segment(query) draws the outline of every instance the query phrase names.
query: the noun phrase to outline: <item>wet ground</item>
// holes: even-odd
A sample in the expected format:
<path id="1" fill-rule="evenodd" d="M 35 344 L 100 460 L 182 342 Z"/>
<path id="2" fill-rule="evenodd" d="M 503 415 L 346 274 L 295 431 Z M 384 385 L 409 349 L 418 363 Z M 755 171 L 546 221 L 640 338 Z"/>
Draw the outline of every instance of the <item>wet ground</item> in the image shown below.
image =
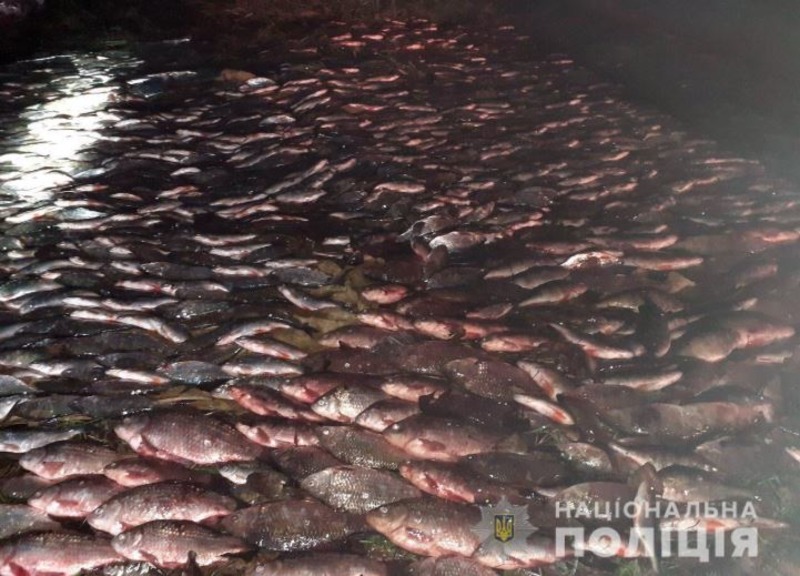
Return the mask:
<path id="1" fill-rule="evenodd" d="M 221 574 L 491 574 L 493 569 L 535 574 L 635 574 L 650 571 L 652 551 L 635 543 L 654 526 L 662 541 L 706 534 L 717 542 L 710 564 L 691 558 L 661 558 L 663 573 L 796 574 L 797 421 L 798 211 L 796 191 L 755 160 L 733 156 L 661 113 L 624 100 L 619 89 L 559 54 L 531 58 L 525 38 L 511 28 L 477 32 L 418 23 L 363 27 L 332 25 L 323 33 L 251 57 L 248 73 L 205 69 L 203 56 L 185 41 L 20 62 L 0 70 L 0 187 L 3 219 L 0 348 L 0 450 L 2 454 L 0 574 L 211 572 Z M 661 511 L 654 518 L 613 518 L 618 545 L 588 535 L 609 519 L 559 516 L 557 510 L 632 501 Z M 744 529 L 758 531 L 759 555 L 737 559 L 731 540 Z M 503 545 L 493 530 L 493 514 L 514 514 L 518 533 Z M 585 527 L 587 538 L 559 551 L 559 529 Z M 715 519 L 706 502 L 732 512 Z"/>

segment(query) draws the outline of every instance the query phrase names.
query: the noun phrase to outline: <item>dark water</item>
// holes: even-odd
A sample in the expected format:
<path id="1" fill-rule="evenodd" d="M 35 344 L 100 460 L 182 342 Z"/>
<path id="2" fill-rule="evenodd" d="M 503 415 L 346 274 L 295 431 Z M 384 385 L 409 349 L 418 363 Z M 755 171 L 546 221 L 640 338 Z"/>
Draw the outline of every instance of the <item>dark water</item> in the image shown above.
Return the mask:
<path id="1" fill-rule="evenodd" d="M 647 573 L 647 549 L 627 549 L 628 559 L 612 558 L 598 540 L 558 554 L 556 504 L 634 500 L 661 507 L 713 502 L 756 513 L 725 520 L 691 516 L 685 525 L 661 516 L 661 529 L 758 530 L 760 549 L 756 557 L 697 559 L 662 558 L 664 573 L 789 574 L 797 570 L 792 545 L 798 463 L 795 370 L 800 216 L 795 189 L 752 158 L 733 156 L 659 112 L 625 100 L 620 89 L 557 53 L 531 61 L 527 38 L 509 28 L 484 31 L 444 29 L 420 22 L 353 28 L 339 26 L 251 57 L 249 75 L 207 69 L 198 47 L 178 42 L 20 62 L 0 70 L 0 210 L 3 216 L 0 354 L 2 492 L 8 529 L 0 546 L 1 575 L 17 569 L 73 573 L 119 560 L 103 573 L 158 573 L 141 560 L 175 569 L 192 549 L 209 573 L 344 574 L 480 574 L 491 568 L 579 574 Z M 475 519 L 507 511 L 492 503 L 502 496 L 513 504 L 521 535 L 528 524 L 541 528 L 524 546 L 502 548 Z M 173 505 L 151 506 L 131 485 L 161 479 L 197 483 L 202 495 L 161 484 Z M 94 509 L 114 493 L 133 518 L 111 529 Z M 614 524 L 625 546 L 647 523 L 619 517 Z M 471 557 L 412 565 L 415 555 Z M 333 549 L 367 558 L 315 556 Z M 13 536 L 33 528 L 48 529 L 46 536 Z M 153 460 L 116 462 L 137 453 Z M 29 515 L 42 508 L 59 521 Z M 106 540 L 124 527 L 131 536 Z M 64 528 L 84 535 L 67 540 Z M 175 523 L 193 520 L 213 528 Z"/>

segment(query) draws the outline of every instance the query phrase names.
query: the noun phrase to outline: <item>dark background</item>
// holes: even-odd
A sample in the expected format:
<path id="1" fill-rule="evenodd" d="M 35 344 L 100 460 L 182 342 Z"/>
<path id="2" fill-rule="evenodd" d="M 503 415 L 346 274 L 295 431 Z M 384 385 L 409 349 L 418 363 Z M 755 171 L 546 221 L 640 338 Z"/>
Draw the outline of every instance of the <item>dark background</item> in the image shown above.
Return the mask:
<path id="1" fill-rule="evenodd" d="M 531 58 L 542 51 L 565 51 L 582 63 L 625 86 L 633 100 L 654 105 L 684 121 L 687 127 L 717 139 L 733 150 L 761 158 L 781 173 L 800 182 L 800 1 L 794 0 L 500 0 L 480 2 L 473 0 L 396 0 L 395 4 L 406 14 L 420 14 L 445 22 L 483 18 L 488 12 L 500 19 L 511 17 L 518 28 L 531 34 Z M 297 32 L 287 19 L 275 19 L 276 10 L 295 10 L 294 20 L 348 16 L 356 19 L 375 18 L 374 6 L 392 7 L 392 0 L 328 0 L 323 3 L 268 0 L 47 0 L 46 8 L 21 21 L 0 20 L 0 60 L 13 60 L 37 52 L 70 49 L 92 49 L 100 39 L 117 38 L 126 41 L 188 35 L 213 43 L 216 37 L 234 38 L 244 46 L 289 28 Z M 243 18 L 242 6 L 251 11 Z"/>

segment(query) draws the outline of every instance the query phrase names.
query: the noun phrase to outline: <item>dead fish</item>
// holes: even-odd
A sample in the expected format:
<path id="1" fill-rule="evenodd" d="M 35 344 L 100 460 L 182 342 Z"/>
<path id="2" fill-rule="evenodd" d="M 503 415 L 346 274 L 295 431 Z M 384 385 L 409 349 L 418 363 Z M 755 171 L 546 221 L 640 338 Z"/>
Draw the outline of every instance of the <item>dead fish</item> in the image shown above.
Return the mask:
<path id="1" fill-rule="evenodd" d="M 389 284 L 380 286 L 373 286 L 361 291 L 360 295 L 367 301 L 382 305 L 392 304 L 398 302 L 407 296 L 409 291 L 405 286 L 397 284 Z"/>
<path id="2" fill-rule="evenodd" d="M 156 520 L 189 520 L 195 522 L 202 522 L 223 517 L 237 508 L 234 500 L 211 491 L 189 484 L 173 482 L 164 482 L 133 487 L 107 501 L 95 509 L 87 518 L 87 522 L 95 529 L 115 535 L 136 526 Z"/>
<path id="3" fill-rule="evenodd" d="M 662 487 L 662 497 L 670 501 L 687 503 L 692 502 L 726 501 L 741 500 L 753 500 L 757 496 L 751 491 L 733 486 L 729 486 L 710 480 L 701 473 L 675 469 L 659 471 L 658 477 Z"/>
<path id="4" fill-rule="evenodd" d="M 260 354 L 274 357 L 284 361 L 301 360 L 307 356 L 306 352 L 293 346 L 271 339 L 239 338 L 234 342 L 239 346 L 246 350 Z"/>
<path id="5" fill-rule="evenodd" d="M 168 364 L 159 370 L 168 378 L 174 381 L 192 385 L 200 385 L 214 383 L 229 379 L 229 376 L 225 371 L 215 364 L 199 361 L 181 361 Z"/>
<path id="6" fill-rule="evenodd" d="M 403 450 L 410 456 L 425 459 L 448 461 L 454 461 L 465 455 L 492 450 L 504 438 L 501 434 L 480 428 L 457 420 L 418 415 L 406 419 L 390 427 L 383 433 L 383 437 L 391 444 Z"/>
<path id="7" fill-rule="evenodd" d="M 536 286 L 527 297 L 517 305 L 523 307 L 561 304 L 568 301 L 576 298 L 582 295 L 588 291 L 588 286 L 582 283 L 565 280 L 555 280 Z"/>
<path id="8" fill-rule="evenodd" d="M 496 451 L 469 455 L 460 460 L 464 465 L 475 473 L 488 478 L 497 483 L 523 488 L 544 487 L 558 485 L 565 481 L 568 476 L 568 470 L 558 456 L 541 451 L 525 454 L 519 454 L 508 452 Z"/>
<path id="9" fill-rule="evenodd" d="M 516 365 L 521 369 L 526 372 L 547 397 L 556 402 L 560 395 L 574 390 L 578 385 L 565 375 L 554 369 L 539 363 L 528 360 L 520 360 Z"/>
<path id="10" fill-rule="evenodd" d="M 298 375 L 303 373 L 303 369 L 296 364 L 275 358 L 265 358 L 258 356 L 247 356 L 228 361 L 221 366 L 223 372 L 231 376 L 271 376 Z"/>
<path id="11" fill-rule="evenodd" d="M 44 574 L 56 576 L 71 576 L 84 570 L 90 570 L 116 562 L 122 559 L 107 540 L 85 535 L 63 532 L 44 532 L 42 533 L 26 534 L 0 543 L 0 574 L 11 576 L 18 576 L 22 574 Z"/>
<path id="12" fill-rule="evenodd" d="M 282 286 L 277 289 L 287 300 L 299 308 L 309 311 L 316 311 L 334 308 L 338 308 L 338 305 L 332 302 L 311 297 L 297 289 L 291 288 L 286 286 Z"/>
<path id="13" fill-rule="evenodd" d="M 274 575 L 287 576 L 388 576 L 387 566 L 377 561 L 351 554 L 317 553 L 307 556 L 279 560 L 254 566 L 252 570 L 252 576 L 270 576 Z"/>
<path id="14" fill-rule="evenodd" d="M 291 500 L 264 504 L 240 510 L 223 519 L 221 524 L 229 532 L 265 550 L 288 552 L 295 552 L 309 550 L 341 540 L 363 528 L 361 522 L 356 518 L 334 510 L 318 502 L 306 500 Z"/>
<path id="15" fill-rule="evenodd" d="M 224 387 L 227 397 L 233 400 L 244 408 L 260 416 L 279 417 L 287 419 L 308 422 L 320 422 L 326 419 L 319 415 L 303 404 L 290 400 L 280 393 L 268 388 L 244 384 L 239 384 L 234 382 Z M 221 392 L 219 388 L 215 393 Z"/>
<path id="16" fill-rule="evenodd" d="M 642 371 L 638 371 L 626 374 L 616 375 L 602 379 L 601 383 L 605 385 L 620 386 L 649 392 L 653 392 L 661 390 L 681 380 L 683 373 L 679 370 L 668 370 L 659 372 Z"/>
<path id="17" fill-rule="evenodd" d="M 471 559 L 454 556 L 445 556 L 447 557 L 429 558 L 417 561 L 407 568 L 409 576 L 494 576 L 497 574 L 492 570 L 480 564 Z"/>
<path id="18" fill-rule="evenodd" d="M 48 517 L 47 514 L 37 509 L 25 504 L 0 504 L 0 540 L 5 540 L 13 536 L 18 536 L 30 532 L 55 531 L 59 529 L 60 525 Z"/>
<path id="19" fill-rule="evenodd" d="M 511 364 L 492 359 L 463 358 L 454 360 L 445 365 L 444 370 L 445 375 L 472 393 L 497 400 L 510 400 L 516 392 L 539 394 L 540 390 L 535 383 L 525 371 Z"/>
<path id="20" fill-rule="evenodd" d="M 301 483 L 301 487 L 313 496 L 334 508 L 357 514 L 366 512 L 380 506 L 408 498 L 420 497 L 420 491 L 389 472 L 354 466 L 336 466 L 321 471 L 306 477 Z"/>
<path id="21" fill-rule="evenodd" d="M 237 538 L 220 534 L 206 527 L 187 521 L 156 520 L 142 525 L 117 535 L 111 541 L 114 550 L 121 556 L 130 560 L 147 562 L 166 569 L 180 568 L 188 563 L 190 553 L 195 552 L 194 561 L 201 566 L 208 566 L 223 561 L 230 555 L 245 552 L 250 548 Z"/>
<path id="22" fill-rule="evenodd" d="M 773 404 L 765 402 L 742 405 L 729 402 L 701 402 L 693 404 L 679 405 L 660 403 L 653 403 L 642 406 L 614 409 L 605 413 L 604 417 L 607 421 L 627 434 L 638 435 L 646 435 L 649 442 L 690 442 L 710 437 L 734 433 L 748 429 L 760 423 L 771 422 L 774 416 Z"/>
<path id="23" fill-rule="evenodd" d="M 133 450 L 144 456 L 153 456 L 185 464 L 190 463 L 205 465 L 234 461 L 247 461 L 257 459 L 261 454 L 261 448 L 251 443 L 232 427 L 217 420 L 198 413 L 185 412 L 156 412 L 128 417 L 114 427 L 117 436 L 130 445 Z"/>
<path id="24" fill-rule="evenodd" d="M 375 403 L 387 399 L 389 396 L 379 389 L 374 387 L 354 383 L 342 385 L 316 400 L 311 408 L 314 412 L 329 420 L 344 423 L 352 423 L 358 415 Z"/>
<path id="25" fill-rule="evenodd" d="M 507 548 L 508 547 L 497 546 L 490 540 L 485 541 L 473 555 L 474 559 L 482 565 L 496 569 L 505 570 L 510 570 L 530 568 L 538 568 L 559 562 L 573 555 L 571 550 L 560 550 L 553 539 L 535 534 L 530 534 L 525 540 L 524 545 Z"/>
<path id="26" fill-rule="evenodd" d="M 67 518 L 83 518 L 92 512 L 105 501 L 126 489 L 105 476 L 95 475 L 68 479 L 35 493 L 28 501 L 29 505 L 54 517 Z"/>
<path id="27" fill-rule="evenodd" d="M 448 501 L 475 504 L 480 504 L 489 501 L 496 501 L 514 492 L 506 487 L 501 486 L 488 477 L 477 475 L 463 463 L 432 461 L 411 461 L 401 465 L 399 471 L 401 475 L 416 487 L 426 493 Z"/>
<path id="28" fill-rule="evenodd" d="M 355 424 L 375 432 L 383 432 L 386 428 L 411 416 L 420 413 L 420 407 L 415 403 L 395 398 L 391 398 L 373 404 L 358 415 L 355 420 Z"/>
<path id="29" fill-rule="evenodd" d="M 549 283 L 566 279 L 571 274 L 570 270 L 557 266 L 551 267 L 536 267 L 514 276 L 512 280 L 513 283 L 527 290 L 532 290 Z"/>
<path id="30" fill-rule="evenodd" d="M 50 444 L 41 448 L 30 450 L 21 457 L 19 461 L 21 467 L 41 477 L 54 480 L 66 478 L 70 476 L 83 475 L 102 474 L 105 467 L 119 458 L 117 453 L 99 444 L 84 443 L 67 441 Z"/>
<path id="31" fill-rule="evenodd" d="M 177 463 L 153 458 L 137 456 L 122 459 L 111 463 L 103 469 L 103 474 L 117 483 L 127 487 L 133 487 L 167 481 L 180 481 L 204 484 L 209 482 L 209 476 L 203 472 L 190 470 Z"/>
<path id="32" fill-rule="evenodd" d="M 555 445 L 560 452 L 563 459 L 570 467 L 583 474 L 593 477 L 610 477 L 614 475 L 616 471 L 614 464 L 608 453 L 603 448 L 584 442 L 562 442 Z"/>
<path id="33" fill-rule="evenodd" d="M 343 463 L 322 448 L 310 446 L 311 447 L 295 447 L 273 451 L 272 458 L 278 468 L 294 479 L 299 481 L 311 474 Z"/>
<path id="34" fill-rule="evenodd" d="M 236 423 L 236 429 L 253 442 L 260 445 L 272 448 L 285 448 L 293 446 L 312 446 L 320 444 L 314 428 L 304 423 L 277 421 L 269 422 L 260 422 L 252 426 L 242 422 Z"/>
<path id="35" fill-rule="evenodd" d="M 318 434 L 321 445 L 337 458 L 352 465 L 383 469 L 396 470 L 409 456 L 406 452 L 387 441 L 384 436 L 375 433 L 343 426 L 327 426 L 318 428 Z"/>
<path id="36" fill-rule="evenodd" d="M 698 266 L 704 262 L 704 257 L 697 255 L 689 255 L 669 254 L 663 251 L 655 252 L 626 253 L 621 261 L 627 266 L 648 270 L 663 271 L 681 270 L 693 267 Z"/>
<path id="37" fill-rule="evenodd" d="M 369 526 L 402 548 L 416 554 L 435 557 L 450 555 L 471 556 L 477 549 L 482 540 L 475 528 L 481 520 L 480 509 L 472 506 L 426 498 L 417 498 L 382 506 L 368 513 L 366 519 Z"/>
<path id="38" fill-rule="evenodd" d="M 82 433 L 82 429 L 52 430 L 35 430 L 21 429 L 17 430 L 7 429 L 0 432 L 0 452 L 21 453 L 26 453 L 32 450 L 58 442 L 68 440 Z"/>
<path id="39" fill-rule="evenodd" d="M 560 334 L 568 341 L 581 347 L 587 355 L 597 358 L 606 359 L 630 359 L 644 354 L 644 348 L 640 345 L 635 343 L 630 345 L 621 346 L 605 341 L 599 337 L 586 335 L 581 334 L 559 324 L 551 323 L 550 326 Z"/>

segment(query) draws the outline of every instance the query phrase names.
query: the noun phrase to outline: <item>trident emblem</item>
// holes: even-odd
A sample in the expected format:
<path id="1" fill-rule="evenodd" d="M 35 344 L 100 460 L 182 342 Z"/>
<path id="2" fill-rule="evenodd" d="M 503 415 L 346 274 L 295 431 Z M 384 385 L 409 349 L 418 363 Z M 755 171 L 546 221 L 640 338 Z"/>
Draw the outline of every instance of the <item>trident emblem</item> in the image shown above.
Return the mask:
<path id="1" fill-rule="evenodd" d="M 494 515 L 494 535 L 496 539 L 503 543 L 507 542 L 514 538 L 514 515 L 510 514 Z"/>

